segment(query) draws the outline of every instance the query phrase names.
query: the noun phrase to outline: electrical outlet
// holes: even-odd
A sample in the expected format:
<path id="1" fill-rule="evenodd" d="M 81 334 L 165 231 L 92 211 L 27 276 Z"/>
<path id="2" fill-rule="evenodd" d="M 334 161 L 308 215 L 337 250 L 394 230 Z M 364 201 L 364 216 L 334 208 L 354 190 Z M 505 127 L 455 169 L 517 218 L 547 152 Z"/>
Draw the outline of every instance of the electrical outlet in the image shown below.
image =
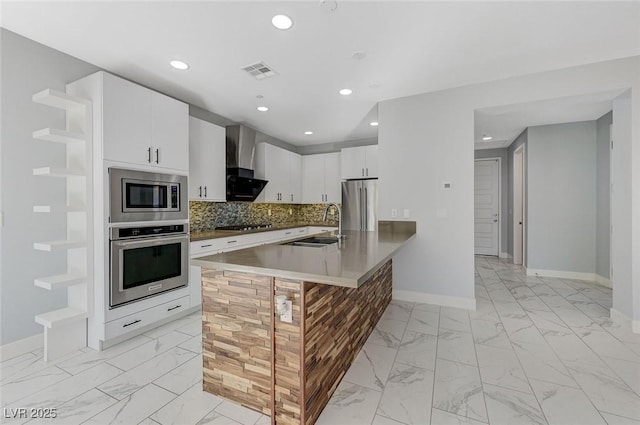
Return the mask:
<path id="1" fill-rule="evenodd" d="M 285 300 L 285 310 L 284 314 L 280 316 L 280 321 L 288 323 L 292 323 L 292 302 L 291 300 L 287 300 L 286 302 Z"/>
<path id="2" fill-rule="evenodd" d="M 391 212 L 391 217 L 393 218 L 397 218 L 398 214 L 398 213 L 397 209 L 392 209 Z"/>
<path id="3" fill-rule="evenodd" d="M 288 211 L 289 215 L 292 215 L 292 210 L 291 207 Z"/>
<path id="4" fill-rule="evenodd" d="M 268 209 L 268 216 L 271 216 L 272 214 L 272 213 L 271 209 Z"/>
<path id="5" fill-rule="evenodd" d="M 404 209 L 403 214 L 403 218 L 409 218 L 410 216 L 410 210 L 408 209 Z"/>
<path id="6" fill-rule="evenodd" d="M 335 208 L 331 208 L 329 213 L 332 217 L 333 215 L 334 217 L 336 210 Z"/>

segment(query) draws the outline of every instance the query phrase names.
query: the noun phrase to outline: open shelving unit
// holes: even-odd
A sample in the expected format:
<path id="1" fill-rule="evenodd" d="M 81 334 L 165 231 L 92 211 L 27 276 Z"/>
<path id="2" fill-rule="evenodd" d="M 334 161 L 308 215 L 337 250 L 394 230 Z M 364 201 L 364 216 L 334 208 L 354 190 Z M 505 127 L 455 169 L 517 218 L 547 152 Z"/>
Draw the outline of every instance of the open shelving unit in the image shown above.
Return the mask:
<path id="1" fill-rule="evenodd" d="M 67 307 L 37 315 L 34 321 L 44 327 L 44 360 L 48 362 L 87 345 L 87 319 L 92 312 L 93 286 L 93 246 L 92 241 L 93 215 L 90 207 L 93 203 L 92 194 L 92 102 L 60 91 L 47 89 L 33 95 L 32 100 L 37 103 L 64 110 L 66 114 L 66 129 L 46 128 L 33 131 L 33 139 L 64 144 L 66 151 L 66 166 L 50 166 L 33 169 L 34 176 L 62 178 L 66 180 L 66 203 L 62 205 L 37 205 L 33 207 L 33 213 L 66 215 L 66 234 L 63 239 L 51 241 L 34 242 L 34 249 L 47 252 L 66 251 L 66 273 L 41 277 L 34 280 L 34 285 L 49 291 L 60 290 L 67 290 Z"/>

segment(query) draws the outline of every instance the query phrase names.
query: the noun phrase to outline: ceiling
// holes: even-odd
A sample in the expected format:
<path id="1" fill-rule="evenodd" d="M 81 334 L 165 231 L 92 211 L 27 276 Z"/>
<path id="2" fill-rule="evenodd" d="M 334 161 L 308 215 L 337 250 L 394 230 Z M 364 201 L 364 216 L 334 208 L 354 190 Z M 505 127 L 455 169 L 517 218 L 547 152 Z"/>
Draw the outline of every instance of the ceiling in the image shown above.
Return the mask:
<path id="1" fill-rule="evenodd" d="M 112 2 L 2 1 L 1 26 L 137 82 L 299 146 L 377 137 L 377 129 L 368 123 L 377 119 L 377 102 L 403 96 L 640 54 L 640 2 L 382 2 L 338 1 L 335 11 L 329 11 L 328 2 L 212 1 Z M 239 68 L 262 60 L 276 71 L 276 76 L 258 81 Z M 289 31 L 278 30 L 270 24 L 273 14 L 286 13 L 295 23 Z M 168 65 L 175 58 L 190 63 L 190 70 L 178 71 Z M 351 96 L 340 96 L 337 91 L 345 86 L 354 90 Z M 267 105 L 269 112 L 257 112 L 256 106 Z M 363 59 L 351 58 L 358 51 L 366 53 Z M 309 129 L 314 135 L 303 135 Z"/>
<path id="2" fill-rule="evenodd" d="M 475 111 L 474 130 L 474 150 L 501 148 L 509 146 L 526 127 L 595 120 L 612 110 L 612 100 L 624 93 L 624 89 L 590 94 L 541 101 L 479 109 Z M 490 141 L 482 141 L 484 135 L 493 137 Z"/>

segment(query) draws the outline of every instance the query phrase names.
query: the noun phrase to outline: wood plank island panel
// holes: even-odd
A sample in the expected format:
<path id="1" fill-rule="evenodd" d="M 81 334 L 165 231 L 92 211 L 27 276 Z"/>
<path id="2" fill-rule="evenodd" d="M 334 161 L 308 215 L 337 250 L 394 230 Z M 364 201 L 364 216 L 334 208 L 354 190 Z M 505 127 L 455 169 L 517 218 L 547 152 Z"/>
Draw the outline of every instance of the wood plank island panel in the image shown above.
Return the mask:
<path id="1" fill-rule="evenodd" d="M 286 425 L 310 425 L 314 424 L 391 300 L 392 264 L 390 260 L 382 266 L 359 288 L 352 288 L 220 270 L 203 269 L 203 322 L 204 390 L 223 397 L 265 414 L 272 415 L 272 423 Z M 284 323 L 274 316 L 274 295 L 286 295 L 293 305 L 293 323 Z"/>

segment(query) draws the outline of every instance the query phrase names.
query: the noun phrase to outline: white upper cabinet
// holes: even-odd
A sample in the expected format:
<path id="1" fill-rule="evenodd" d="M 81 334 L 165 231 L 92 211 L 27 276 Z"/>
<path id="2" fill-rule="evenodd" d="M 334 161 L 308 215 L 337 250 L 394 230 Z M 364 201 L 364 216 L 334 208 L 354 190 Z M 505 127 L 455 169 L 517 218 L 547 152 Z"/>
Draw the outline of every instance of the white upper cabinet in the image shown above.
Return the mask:
<path id="1" fill-rule="evenodd" d="M 151 142 L 153 153 L 152 163 L 161 167 L 187 171 L 189 167 L 189 116 L 188 105 L 162 94 L 151 91 Z"/>
<path id="2" fill-rule="evenodd" d="M 263 191 L 256 200 L 256 202 L 291 203 L 301 203 L 302 181 L 302 161 L 301 156 L 293 152 L 288 151 L 267 143 L 259 143 L 256 148 L 256 163 L 255 176 L 259 179 L 267 180 L 268 182 Z"/>
<path id="3" fill-rule="evenodd" d="M 362 147 L 346 148 L 341 150 L 341 175 L 342 179 L 351 179 L 374 178 L 378 177 L 378 145 L 371 145 Z"/>
<path id="4" fill-rule="evenodd" d="M 341 203 L 340 170 L 340 153 L 329 153 L 327 154 L 307 155 L 302 157 L 303 162 L 302 191 L 302 203 L 323 203 L 330 202 Z"/>
<path id="5" fill-rule="evenodd" d="M 226 198 L 226 156 L 225 128 L 210 123 L 193 117 L 189 117 L 189 200 L 218 201 L 224 202 Z"/>
<path id="6" fill-rule="evenodd" d="M 189 105 L 102 71 L 72 84 L 78 89 L 91 94 L 95 111 L 102 111 L 102 123 L 95 129 L 102 128 L 103 159 L 126 163 L 185 171 L 189 169 L 188 126 L 188 106 Z"/>

